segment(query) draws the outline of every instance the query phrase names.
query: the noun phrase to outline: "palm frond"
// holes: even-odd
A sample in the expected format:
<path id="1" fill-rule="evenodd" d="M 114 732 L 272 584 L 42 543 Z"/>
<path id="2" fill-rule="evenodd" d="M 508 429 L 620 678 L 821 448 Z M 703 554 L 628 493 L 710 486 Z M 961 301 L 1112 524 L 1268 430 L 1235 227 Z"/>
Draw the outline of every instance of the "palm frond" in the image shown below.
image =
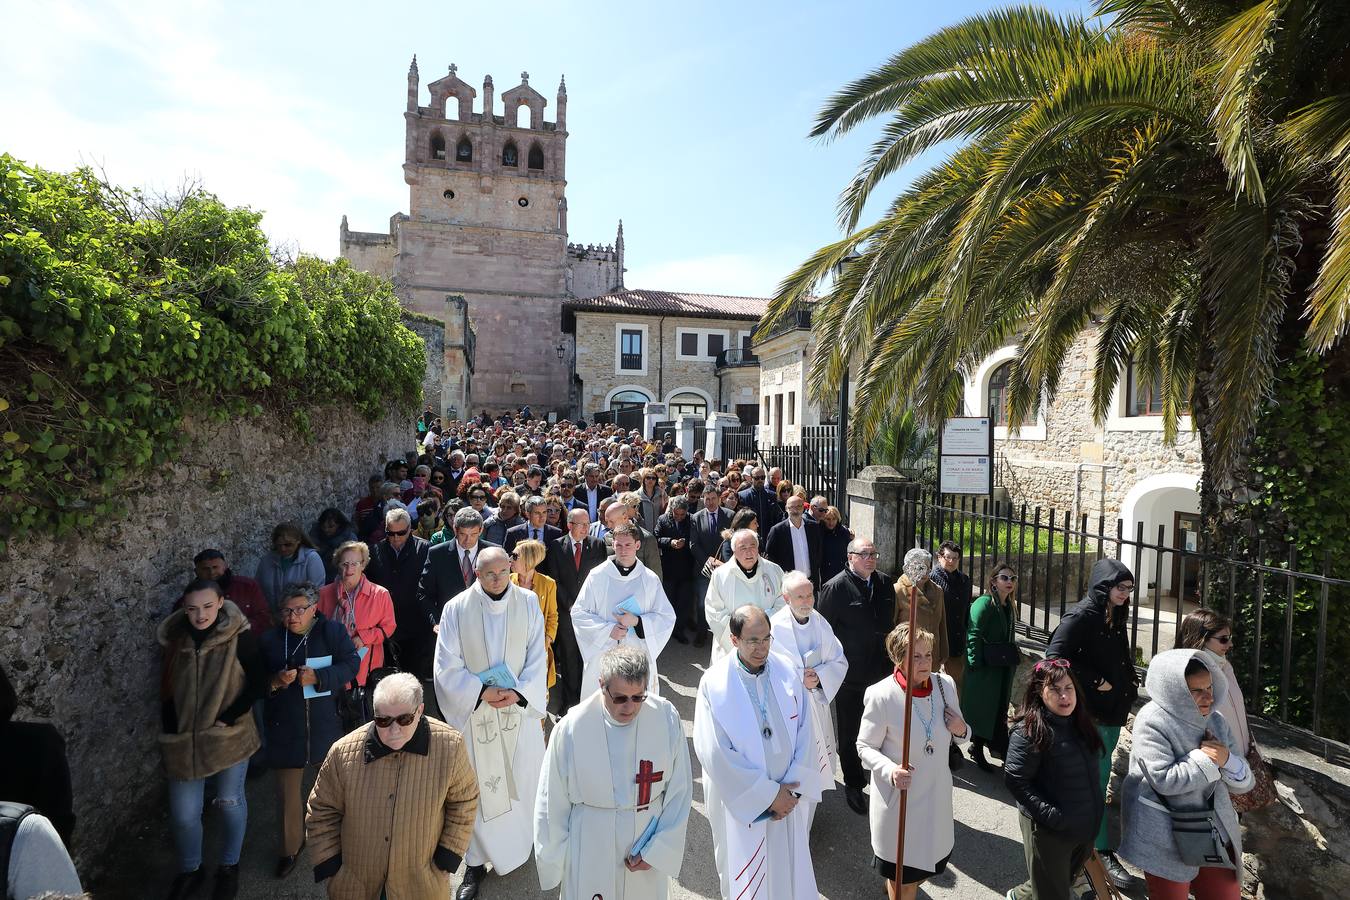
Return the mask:
<path id="1" fill-rule="evenodd" d="M 1253 131 L 1255 115 L 1253 108 L 1256 96 L 1262 85 L 1266 62 L 1272 52 L 1288 0 L 1262 0 L 1231 18 L 1212 39 L 1217 100 L 1211 119 L 1218 141 L 1219 154 L 1234 189 L 1257 203 L 1264 202 L 1264 191 L 1257 163 Z"/>

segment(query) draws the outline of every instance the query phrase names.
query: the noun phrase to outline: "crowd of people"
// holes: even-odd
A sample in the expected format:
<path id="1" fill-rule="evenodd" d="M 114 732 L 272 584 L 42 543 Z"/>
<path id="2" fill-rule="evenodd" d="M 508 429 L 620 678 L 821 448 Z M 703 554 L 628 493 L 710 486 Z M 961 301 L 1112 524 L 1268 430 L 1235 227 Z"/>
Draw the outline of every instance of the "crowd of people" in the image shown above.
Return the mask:
<path id="1" fill-rule="evenodd" d="M 1117 888 L 1136 881 L 1120 858 L 1143 872 L 1151 897 L 1237 900 L 1241 847 L 1234 804 L 1261 776 L 1230 665 L 1231 623 L 1203 608 L 1182 623 L 1177 649 L 1155 656 L 1147 672 L 1148 703 L 1135 719 L 1118 852 L 1107 842 L 1105 791 L 1113 750 L 1139 691 L 1125 625 L 1134 576 L 1115 559 L 1097 562 L 1086 597 L 1066 614 L 1014 707 L 1018 572 L 998 562 L 984 585 L 971 585 L 958 543 L 908 551 L 897 578 L 879 570 L 876 546 L 848 529 L 840 510 L 761 466 L 714 458 L 610 425 L 537 421 L 527 412 L 443 423 L 429 410 L 418 422 L 420 449 L 376 472 L 350 510 L 324 509 L 311 526 L 279 523 L 252 579 L 233 572 L 220 549 L 201 549 L 179 603 L 157 630 L 164 657 L 160 739 L 178 867 L 168 898 L 235 897 L 248 812 L 245 784 L 251 770 L 274 778 L 279 815 L 275 877 L 289 878 L 304 855 L 332 899 L 446 897 L 449 875 L 464 867 L 457 900 L 491 894 L 489 871 L 505 875 L 534 857 L 542 888 L 562 887 L 562 898 L 662 898 L 681 869 L 692 794 L 690 743 L 658 677 L 658 661 L 669 640 L 708 648 L 708 665 L 697 689 L 693 732 L 723 898 L 816 898 L 809 838 L 816 808 L 841 771 L 845 804 L 871 825 L 873 865 L 890 898 L 913 898 L 920 884 L 945 870 L 955 851 L 952 771 L 969 762 L 1002 775 L 1020 810 L 1028 876 L 1008 897 L 1065 900 L 1090 857 Z M 68 774 L 65 806 L 14 782 L 1 793 L 69 831 Z M 1200 850 L 1181 839 L 1175 812 L 1207 808 L 1215 838 Z M 203 814 L 209 798 L 223 825 L 223 850 L 212 872 L 203 862 Z M 903 793 L 909 822 L 901 836 L 897 811 Z"/>

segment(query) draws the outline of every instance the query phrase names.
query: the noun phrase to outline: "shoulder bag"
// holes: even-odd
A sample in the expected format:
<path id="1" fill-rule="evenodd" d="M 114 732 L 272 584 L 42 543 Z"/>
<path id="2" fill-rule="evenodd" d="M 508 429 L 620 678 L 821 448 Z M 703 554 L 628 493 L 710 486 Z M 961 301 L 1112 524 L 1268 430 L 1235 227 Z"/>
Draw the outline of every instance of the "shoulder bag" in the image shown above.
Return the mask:
<path id="1" fill-rule="evenodd" d="M 1218 817 L 1215 807 L 1214 794 L 1220 782 L 1210 786 L 1205 795 L 1205 806 L 1187 809 L 1175 807 L 1156 787 L 1142 761 L 1138 766 L 1159 802 L 1155 803 L 1145 798 L 1139 798 L 1141 802 L 1162 810 L 1169 815 L 1174 843 L 1181 860 L 1189 866 L 1235 868 L 1218 825 Z"/>
<path id="2" fill-rule="evenodd" d="M 1229 795 L 1236 813 L 1241 814 L 1264 808 L 1275 803 L 1278 799 L 1274 778 L 1273 768 L 1260 754 L 1255 741 L 1251 741 L 1245 758 L 1255 778 L 1254 786 L 1247 793 Z"/>

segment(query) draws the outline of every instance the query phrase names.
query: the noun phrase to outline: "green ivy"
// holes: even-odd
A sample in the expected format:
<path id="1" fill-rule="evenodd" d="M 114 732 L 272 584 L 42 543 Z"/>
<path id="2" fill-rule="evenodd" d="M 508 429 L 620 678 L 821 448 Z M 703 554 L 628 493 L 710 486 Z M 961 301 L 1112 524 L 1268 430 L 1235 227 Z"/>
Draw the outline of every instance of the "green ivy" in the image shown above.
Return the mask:
<path id="1" fill-rule="evenodd" d="M 1345 578 L 1350 551 L 1350 498 L 1343 481 L 1350 454 L 1350 405 L 1344 387 L 1319 356 L 1305 351 L 1279 366 L 1272 400 L 1258 418 L 1251 451 L 1252 499 L 1240 509 L 1240 517 L 1251 523 L 1252 530 L 1238 539 L 1238 552 L 1276 568 L 1289 569 L 1291 547 L 1297 570 Z M 1327 628 L 1321 631 L 1321 585 L 1298 578 L 1292 597 L 1292 648 L 1287 697 L 1287 720 L 1311 728 L 1318 634 L 1326 640 L 1326 666 L 1323 680 L 1321 732 L 1342 741 L 1350 739 L 1350 590 L 1336 585 L 1327 591 Z M 1289 579 L 1277 574 L 1266 574 L 1262 593 L 1259 695 L 1250 695 L 1258 594 L 1254 578 L 1243 577 L 1237 603 L 1239 642 L 1232 655 L 1249 703 L 1272 715 L 1281 715 L 1281 671 L 1290 602 Z"/>
<path id="2" fill-rule="evenodd" d="M 401 308 L 388 282 L 354 270 L 347 262 L 302 257 L 292 262 L 274 257 L 255 210 L 227 207 L 209 193 L 192 189 L 172 199 L 155 199 L 104 183 L 91 172 L 53 173 L 0 154 L 0 546 L 31 532 L 59 535 L 118 514 L 134 480 L 175 456 L 183 444 L 185 416 L 221 420 L 273 411 L 289 417 L 307 437 L 311 409 L 347 405 L 373 421 L 393 406 L 412 408 L 419 398 L 424 365 L 424 342 L 401 323 Z"/>

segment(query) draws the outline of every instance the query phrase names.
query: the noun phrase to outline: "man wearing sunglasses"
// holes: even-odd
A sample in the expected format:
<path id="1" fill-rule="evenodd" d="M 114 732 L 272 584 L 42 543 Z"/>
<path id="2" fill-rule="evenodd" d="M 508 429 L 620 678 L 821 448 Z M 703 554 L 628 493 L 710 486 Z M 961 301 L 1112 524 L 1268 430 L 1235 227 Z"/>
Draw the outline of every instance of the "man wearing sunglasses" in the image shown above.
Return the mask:
<path id="1" fill-rule="evenodd" d="M 689 754 L 678 712 L 670 702 L 646 691 L 651 672 L 647 655 L 636 648 L 621 645 L 605 652 L 599 662 L 599 689 L 562 719 L 551 735 L 536 801 L 534 843 L 541 888 L 548 890 L 561 884 L 561 900 L 590 900 L 597 896 L 641 900 L 666 897 L 668 881 L 679 874 L 684 855 L 686 826 L 692 799 L 692 781 Z"/>
<path id="2" fill-rule="evenodd" d="M 766 470 L 762 467 L 758 467 L 753 470 L 751 486 L 741 491 L 738 496 L 740 506 L 755 510 L 759 536 L 763 539 L 774 525 L 783 519 L 783 511 L 779 504 L 775 493 L 766 487 Z"/>
<path id="3" fill-rule="evenodd" d="M 478 802 L 478 785 L 463 735 L 440 721 L 424 716 L 422 683 L 410 673 L 398 673 L 382 679 L 373 692 L 374 722 L 341 738 L 332 748 L 322 766 L 309 799 L 306 837 L 317 881 L 329 880 L 329 897 L 447 897 L 450 878 L 469 848 Z"/>
<path id="4" fill-rule="evenodd" d="M 477 898 L 489 862 L 503 876 L 528 861 L 534 797 L 543 760 L 543 731 L 538 723 L 545 715 L 547 700 L 547 662 L 544 623 L 537 595 L 510 583 L 510 559 L 503 549 L 491 546 L 478 553 L 476 579 L 470 587 L 447 603 L 441 615 L 433 669 L 436 695 L 445 721 L 465 737 L 479 787 L 480 801 L 467 853 L 465 879 L 456 894 L 457 900 Z"/>

